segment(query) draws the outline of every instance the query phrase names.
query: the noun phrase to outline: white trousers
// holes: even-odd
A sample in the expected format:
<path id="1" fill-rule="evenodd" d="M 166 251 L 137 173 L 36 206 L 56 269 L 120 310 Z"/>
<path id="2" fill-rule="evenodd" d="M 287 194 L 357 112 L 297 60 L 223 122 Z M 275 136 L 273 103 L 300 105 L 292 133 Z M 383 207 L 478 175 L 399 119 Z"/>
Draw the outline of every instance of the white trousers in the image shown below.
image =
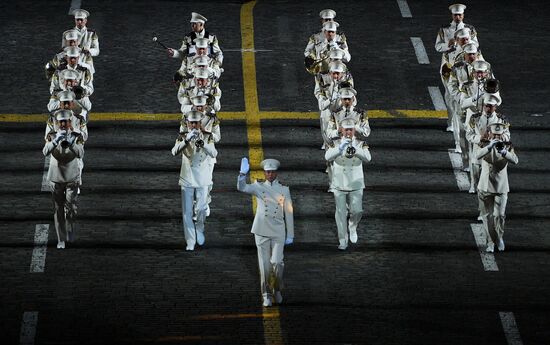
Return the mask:
<path id="1" fill-rule="evenodd" d="M 478 191 L 478 196 L 480 209 L 480 213 L 485 231 L 488 244 L 494 243 L 495 239 L 502 238 L 504 232 L 505 216 L 505 212 L 508 198 L 507 193 L 490 193 Z"/>
<path id="2" fill-rule="evenodd" d="M 57 234 L 58 242 L 69 240 L 73 234 L 77 212 L 78 190 L 78 182 L 73 182 L 71 183 L 52 183 L 52 194 L 54 205 L 54 222 Z"/>
<path id="3" fill-rule="evenodd" d="M 284 287 L 283 278 L 284 264 L 283 260 L 284 242 L 284 237 L 276 238 L 261 236 L 255 234 L 255 242 L 257 247 L 260 276 L 261 293 L 263 297 L 269 297 L 276 291 L 281 291 Z"/>
<path id="4" fill-rule="evenodd" d="M 348 230 L 351 232 L 356 232 L 359 222 L 362 218 L 363 210 L 362 205 L 363 189 L 358 189 L 360 190 L 348 191 L 333 190 L 336 207 L 335 217 L 338 233 L 339 244 L 347 246 L 349 237 Z"/>
<path id="5" fill-rule="evenodd" d="M 333 141 L 327 136 L 327 129 L 330 121 L 331 115 L 331 114 L 330 110 L 322 110 L 320 113 L 320 124 L 321 132 L 324 142 L 324 144 L 329 144 Z"/>
<path id="6" fill-rule="evenodd" d="M 196 231 L 204 232 L 204 224 L 206 216 L 206 211 L 208 206 L 207 199 L 209 186 L 199 187 L 200 188 L 184 187 L 181 188 L 182 195 L 183 227 L 185 238 L 188 245 L 194 246 L 196 243 Z M 193 219 L 193 212 L 196 211 L 196 223 Z"/>

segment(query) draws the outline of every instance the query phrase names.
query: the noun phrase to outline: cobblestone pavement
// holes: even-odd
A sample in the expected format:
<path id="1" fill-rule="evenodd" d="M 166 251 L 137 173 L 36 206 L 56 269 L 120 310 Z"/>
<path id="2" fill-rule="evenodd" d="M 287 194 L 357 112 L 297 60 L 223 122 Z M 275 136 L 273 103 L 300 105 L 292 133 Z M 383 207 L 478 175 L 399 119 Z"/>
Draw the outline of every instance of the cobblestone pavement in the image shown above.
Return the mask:
<path id="1" fill-rule="evenodd" d="M 495 254 L 499 271 L 485 272 L 470 224 L 477 224 L 476 196 L 459 191 L 447 150 L 453 146 L 452 134 L 444 132 L 445 119 L 399 118 L 371 118 L 372 134 L 369 141 L 374 161 L 365 167 L 364 217 L 359 226 L 359 242 L 344 253 L 337 251 L 333 196 L 328 191 L 318 121 L 305 119 L 263 120 L 261 124 L 263 155 L 282 160 L 281 180 L 290 186 L 295 205 L 296 243 L 285 250 L 285 303 L 278 308 L 261 309 L 256 251 L 250 229 L 253 217 L 251 198 L 235 190 L 240 158 L 249 154 L 246 120 L 222 120 L 222 139 L 215 174 L 206 245 L 193 253 L 185 252 L 178 180 L 180 161 L 169 154 L 178 129 L 176 121 L 94 121 L 90 121 L 80 204 L 77 241 L 62 252 L 55 249 L 51 196 L 40 191 L 44 164 L 42 150 L 44 123 L 0 123 L 0 279 L 2 344 L 24 344 L 25 312 L 38 312 L 34 344 L 180 344 L 506 344 L 511 334 L 500 313 L 513 312 L 521 344 L 550 344 L 550 233 L 550 166 L 546 158 L 550 149 L 546 52 L 550 46 L 543 13 L 549 6 L 541 0 L 511 5 L 485 1 L 468 4 L 466 20 L 477 27 L 484 55 L 503 84 L 503 111 L 509 115 L 520 164 L 509 168 L 511 190 L 506 223 L 507 252 Z M 440 58 L 432 47 L 438 27 L 449 20 L 446 5 L 433 0 L 409 3 L 413 18 L 402 18 L 396 1 L 353 1 L 344 3 L 257 2 L 254 12 L 256 64 L 260 110 L 314 112 L 313 78 L 303 70 L 301 53 L 309 34 L 318 27 L 317 13 L 324 8 L 334 8 L 351 45 L 351 66 L 362 102 L 369 109 L 434 110 L 427 86 L 439 86 L 437 71 Z M 189 13 L 195 10 L 209 18 L 208 27 L 218 35 L 226 56 L 221 84 L 223 112 L 245 110 L 241 53 L 240 2 L 131 1 L 111 3 L 83 0 L 81 5 L 92 13 L 89 26 L 98 29 L 102 52 L 97 61 L 93 112 L 176 113 L 179 108 L 170 78 L 179 65 L 151 42 L 153 34 L 174 48 L 188 28 Z M 42 2 L 20 1 L 0 4 L 0 26 L 6 37 L 0 53 L 0 88 L 6 96 L 0 107 L 0 114 L 43 114 L 49 97 L 42 67 L 58 48 L 61 33 L 71 26 L 68 1 Z M 50 224 L 44 273 L 29 273 L 37 224 Z M 409 37 L 422 37 L 431 63 L 419 66 Z"/>

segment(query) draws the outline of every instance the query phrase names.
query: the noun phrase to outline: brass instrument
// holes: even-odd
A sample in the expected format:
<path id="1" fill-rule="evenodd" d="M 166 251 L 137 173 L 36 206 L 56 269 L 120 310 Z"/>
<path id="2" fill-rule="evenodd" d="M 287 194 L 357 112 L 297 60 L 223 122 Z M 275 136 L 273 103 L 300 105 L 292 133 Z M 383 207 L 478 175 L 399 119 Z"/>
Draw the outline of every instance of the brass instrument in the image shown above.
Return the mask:
<path id="1" fill-rule="evenodd" d="M 313 75 L 324 72 L 328 71 L 328 61 L 329 56 L 327 56 L 323 58 L 318 60 L 315 60 L 311 57 L 309 56 L 305 58 L 304 63 L 307 72 Z"/>
<path id="2" fill-rule="evenodd" d="M 356 151 L 355 147 L 351 146 L 349 146 L 346 148 L 346 152 L 345 156 L 348 158 L 352 158 L 355 155 Z"/>
<path id="3" fill-rule="evenodd" d="M 351 158 L 355 155 L 356 151 L 355 147 L 352 146 L 352 138 L 351 136 L 347 136 L 343 139 L 348 140 L 350 140 L 349 145 L 347 146 L 345 155 L 347 158 Z"/>
<path id="4" fill-rule="evenodd" d="M 495 145 L 495 149 L 496 147 L 497 151 L 501 151 L 504 147 L 508 147 L 509 149 L 512 145 L 512 142 L 510 141 L 505 141 L 499 140 Z M 483 147 L 487 146 L 491 141 L 492 140 L 486 139 L 481 139 L 480 142 L 480 146 Z"/>
<path id="5" fill-rule="evenodd" d="M 484 90 L 488 93 L 496 93 L 498 92 L 500 88 L 500 84 L 499 80 L 492 78 L 488 79 L 486 79 L 484 87 Z"/>
<path id="6" fill-rule="evenodd" d="M 452 71 L 452 66 L 448 61 L 441 66 L 441 70 L 440 72 L 444 79 L 447 80 L 448 80 Z"/>

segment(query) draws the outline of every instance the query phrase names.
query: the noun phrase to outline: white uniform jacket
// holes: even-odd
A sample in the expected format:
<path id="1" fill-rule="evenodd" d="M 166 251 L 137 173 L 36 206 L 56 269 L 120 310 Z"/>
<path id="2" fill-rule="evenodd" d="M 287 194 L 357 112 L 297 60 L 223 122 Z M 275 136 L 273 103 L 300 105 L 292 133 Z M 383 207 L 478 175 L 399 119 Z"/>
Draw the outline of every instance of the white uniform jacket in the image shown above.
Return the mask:
<path id="1" fill-rule="evenodd" d="M 492 149 L 485 147 L 478 150 L 477 156 L 482 162 L 482 167 L 478 187 L 478 191 L 500 194 L 509 192 L 509 187 L 507 171 L 508 162 L 515 164 L 518 164 L 518 158 L 513 149 L 512 149 L 503 157 L 500 153 L 499 154 L 494 146 Z"/>
<path id="2" fill-rule="evenodd" d="M 73 28 L 81 34 L 78 41 L 78 45 L 81 49 L 89 51 L 91 57 L 98 56 L 100 51 L 99 48 L 99 43 L 98 36 L 95 30 L 90 29 L 86 27 L 80 29 L 77 27 Z"/>
<path id="3" fill-rule="evenodd" d="M 182 161 L 180 174 L 179 185 L 186 187 L 197 188 L 212 185 L 212 170 L 211 165 L 215 163 L 211 160 L 217 156 L 217 151 L 210 136 L 201 132 L 198 139 L 192 139 L 190 142 L 183 139 L 178 138 L 172 150 L 172 154 L 175 156 L 181 153 Z M 204 145 L 202 148 L 198 148 L 195 144 L 199 138 L 204 141 Z"/>
<path id="4" fill-rule="evenodd" d="M 456 31 L 465 27 L 469 28 L 471 33 L 470 42 L 475 42 L 479 46 L 476 29 L 471 25 L 461 22 L 457 24 L 454 21 L 449 24 L 443 25 L 440 29 L 436 38 L 435 47 L 436 51 L 442 53 L 446 52 L 452 48 L 448 46 L 448 42 L 453 39 Z"/>
<path id="5" fill-rule="evenodd" d="M 505 126 L 505 130 L 502 136 L 502 140 L 506 141 L 510 141 L 510 132 L 508 127 L 508 123 L 502 115 L 493 112 L 490 116 L 480 113 L 475 113 L 470 117 L 469 122 L 466 126 L 466 131 L 465 136 L 468 141 L 473 144 L 473 155 L 472 159 L 478 161 L 476 158 L 481 147 L 480 148 L 481 139 L 486 135 L 487 129 L 491 124 L 496 123 L 501 123 Z M 480 161 L 475 164 L 481 164 Z"/>
<path id="6" fill-rule="evenodd" d="M 83 158 L 84 154 L 83 142 L 82 142 L 81 138 L 77 138 L 72 145 L 63 146 L 61 141 L 56 147 L 52 141 L 46 141 L 43 151 L 44 156 L 51 155 L 50 163 L 47 176 L 47 179 L 52 182 L 59 183 L 70 183 L 80 180 L 80 169 L 77 157 L 78 158 Z M 68 135 L 72 135 L 72 131 L 68 131 Z"/>
<path id="7" fill-rule="evenodd" d="M 344 52 L 344 56 L 342 60 L 347 63 L 351 60 L 351 55 L 350 55 L 346 37 L 343 33 L 337 33 L 332 41 L 330 42 L 327 40 L 323 32 L 319 32 L 310 36 L 309 40 L 304 52 L 304 56 L 306 57 L 310 56 L 316 60 L 327 58 L 329 52 L 333 47 L 342 49 Z"/>
<path id="8" fill-rule="evenodd" d="M 181 112 L 185 114 L 192 110 L 193 105 L 191 99 L 192 97 L 197 96 L 205 96 L 210 97 L 206 104 L 215 112 L 220 111 L 221 107 L 221 95 L 222 93 L 218 83 L 215 79 L 208 79 L 208 83 L 205 87 L 201 88 L 195 85 L 195 80 L 193 79 L 189 85 L 185 85 L 181 82 L 177 97 L 181 105 Z"/>
<path id="9" fill-rule="evenodd" d="M 208 50 L 208 55 L 217 61 L 218 66 L 222 66 L 224 57 L 216 36 L 203 29 L 201 32 L 197 33 L 193 31 L 187 34 L 184 38 L 181 46 L 179 50 L 174 50 L 173 58 L 181 58 L 183 59 L 189 56 L 193 57 L 196 53 L 196 49 L 194 39 L 199 38 L 207 38 L 209 43 Z"/>
<path id="10" fill-rule="evenodd" d="M 271 183 L 268 181 L 257 181 L 252 184 L 246 184 L 246 175 L 240 175 L 238 178 L 237 190 L 256 196 L 257 205 L 256 212 L 251 232 L 257 235 L 275 238 L 285 238 L 285 228 L 286 230 L 286 237 L 294 238 L 294 229 L 293 206 L 290 194 L 289 187 L 283 185 L 276 179 Z"/>
<path id="11" fill-rule="evenodd" d="M 50 87 L 50 94 L 53 95 L 59 92 L 67 89 L 65 86 L 65 81 L 60 79 L 59 72 L 64 69 L 68 69 L 77 71 L 79 75 L 78 81 L 78 85 L 84 89 L 84 97 L 90 96 L 94 91 L 93 80 L 93 76 L 88 67 L 80 63 L 79 62 L 76 66 L 72 66 L 67 64 L 62 64 L 58 67 L 51 80 Z"/>
<path id="12" fill-rule="evenodd" d="M 315 78 L 315 83 L 314 94 L 318 101 L 319 110 L 322 111 L 328 109 L 330 105 L 337 101 L 339 98 L 339 92 L 340 88 L 348 87 L 354 84 L 352 75 L 347 71 L 339 80 L 335 80 L 328 74 L 317 74 Z"/>
<path id="13" fill-rule="evenodd" d="M 353 105 L 349 108 L 339 106 L 340 101 L 336 103 L 337 106 L 332 113 L 332 116 L 327 128 L 327 134 L 326 134 L 328 138 L 337 138 L 339 135 L 338 131 L 339 125 L 342 120 L 350 118 L 354 119 L 357 123 L 355 127 L 356 135 L 358 134 L 363 140 L 367 138 L 370 135 L 371 131 L 367 115 L 365 111 L 354 106 Z"/>
<path id="14" fill-rule="evenodd" d="M 332 169 L 332 175 L 331 188 L 342 191 L 353 191 L 365 188 L 363 168 L 363 162 L 369 162 L 371 159 L 371 155 L 367 144 L 358 140 L 354 137 L 350 145 L 355 148 L 355 154 L 350 158 L 346 156 L 347 148 L 340 152 L 339 147 L 341 139 L 335 140 L 334 142 L 334 146 L 329 148 L 325 154 L 325 159 L 330 162 L 333 162 Z"/>

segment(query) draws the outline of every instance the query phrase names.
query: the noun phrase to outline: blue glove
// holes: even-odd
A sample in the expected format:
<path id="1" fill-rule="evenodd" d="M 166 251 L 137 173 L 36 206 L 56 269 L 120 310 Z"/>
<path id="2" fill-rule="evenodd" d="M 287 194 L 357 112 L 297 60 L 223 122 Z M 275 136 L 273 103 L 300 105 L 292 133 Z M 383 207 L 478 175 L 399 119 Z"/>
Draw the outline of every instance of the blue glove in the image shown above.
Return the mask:
<path id="1" fill-rule="evenodd" d="M 58 131 L 55 137 L 52 142 L 56 147 L 66 136 L 66 132 L 64 131 Z"/>
<path id="2" fill-rule="evenodd" d="M 505 157 L 508 152 L 509 151 L 505 148 L 504 148 L 500 151 L 499 152 L 503 157 Z"/>
<path id="3" fill-rule="evenodd" d="M 285 241 L 285 245 L 289 245 L 293 243 L 293 238 L 291 237 L 287 237 Z"/>
<path id="4" fill-rule="evenodd" d="M 340 152 L 343 152 L 346 148 L 351 142 L 351 139 L 347 138 L 343 138 L 340 143 L 339 148 Z"/>
<path id="5" fill-rule="evenodd" d="M 241 161 L 240 172 L 240 174 L 247 175 L 250 169 L 250 168 L 248 160 L 246 157 L 243 157 Z"/>
<path id="6" fill-rule="evenodd" d="M 496 143 L 500 142 L 500 140 L 496 139 L 492 139 L 488 145 L 488 148 L 491 149 L 496 145 Z"/>

